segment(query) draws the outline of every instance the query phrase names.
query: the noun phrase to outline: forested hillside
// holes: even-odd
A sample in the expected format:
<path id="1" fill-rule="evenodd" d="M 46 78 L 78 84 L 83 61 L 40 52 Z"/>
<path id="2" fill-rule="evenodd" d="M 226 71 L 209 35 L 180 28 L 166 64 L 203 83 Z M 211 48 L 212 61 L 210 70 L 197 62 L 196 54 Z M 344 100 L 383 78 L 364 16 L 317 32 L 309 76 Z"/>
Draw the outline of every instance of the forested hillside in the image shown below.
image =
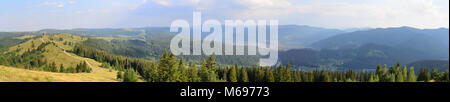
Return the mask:
<path id="1" fill-rule="evenodd" d="M 367 44 L 356 48 L 331 49 L 319 49 L 321 50 L 313 49 L 299 49 L 284 51 L 280 52 L 280 58 L 281 62 L 287 63 L 291 63 L 293 65 L 297 65 L 302 67 L 317 68 L 328 68 L 349 69 L 347 68 L 356 69 L 375 69 L 376 65 L 381 63 L 388 64 L 395 64 L 395 62 L 410 63 L 417 60 L 422 59 L 426 59 L 427 57 L 424 53 L 417 51 L 411 50 L 407 50 L 380 45 L 372 44 Z"/>

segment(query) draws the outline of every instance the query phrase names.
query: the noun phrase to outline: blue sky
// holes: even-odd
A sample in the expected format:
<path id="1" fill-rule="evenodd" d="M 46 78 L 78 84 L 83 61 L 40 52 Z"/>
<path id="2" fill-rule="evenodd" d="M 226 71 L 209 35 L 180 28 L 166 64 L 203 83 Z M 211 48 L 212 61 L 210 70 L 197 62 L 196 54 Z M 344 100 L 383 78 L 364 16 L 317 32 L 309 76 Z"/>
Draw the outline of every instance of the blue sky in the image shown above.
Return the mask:
<path id="1" fill-rule="evenodd" d="M 169 26 L 172 21 L 178 19 L 192 20 L 192 11 L 201 11 L 203 14 L 203 20 L 212 19 L 216 19 L 221 21 L 229 19 L 235 20 L 238 19 L 252 19 L 256 20 L 263 19 L 272 19 L 279 20 L 281 24 L 285 24 L 307 25 L 330 28 L 359 28 L 370 27 L 374 28 L 383 27 L 389 27 L 408 26 L 420 28 L 432 28 L 449 27 L 449 0 L 2 0 L 0 4 L 0 31 L 31 31 L 49 28 L 60 29 L 85 28 L 126 28 L 156 26 Z"/>

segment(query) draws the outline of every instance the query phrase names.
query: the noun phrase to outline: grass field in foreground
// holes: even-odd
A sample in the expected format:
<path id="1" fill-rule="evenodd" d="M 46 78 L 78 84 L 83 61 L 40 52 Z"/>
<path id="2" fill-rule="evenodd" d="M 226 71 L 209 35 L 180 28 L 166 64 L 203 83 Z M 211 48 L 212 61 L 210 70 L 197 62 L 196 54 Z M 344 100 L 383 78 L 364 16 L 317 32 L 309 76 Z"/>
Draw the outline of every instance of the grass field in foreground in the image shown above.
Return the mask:
<path id="1" fill-rule="evenodd" d="M 107 69 L 101 68 L 93 68 L 93 72 L 89 73 L 75 73 L 71 74 L 67 73 L 58 73 L 39 71 L 30 70 L 17 68 L 10 67 L 0 66 L 0 82 L 116 82 L 120 81 L 116 79 L 116 71 L 111 72 Z"/>

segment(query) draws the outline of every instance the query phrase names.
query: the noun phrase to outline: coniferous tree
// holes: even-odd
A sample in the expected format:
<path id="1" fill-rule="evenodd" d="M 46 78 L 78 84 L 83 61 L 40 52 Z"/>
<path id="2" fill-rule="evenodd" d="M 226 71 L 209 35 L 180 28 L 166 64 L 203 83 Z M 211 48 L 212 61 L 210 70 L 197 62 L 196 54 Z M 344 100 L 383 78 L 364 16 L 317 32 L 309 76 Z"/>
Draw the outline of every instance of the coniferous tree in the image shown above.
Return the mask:
<path id="1" fill-rule="evenodd" d="M 408 72 L 408 77 L 407 78 L 408 82 L 416 82 L 417 80 L 416 75 L 415 77 L 415 72 L 414 67 L 410 67 L 409 71 Z"/>
<path id="2" fill-rule="evenodd" d="M 329 74 L 325 73 L 323 73 L 323 78 L 324 76 L 323 82 L 332 82 L 331 78 L 330 78 Z"/>
<path id="3" fill-rule="evenodd" d="M 229 69 L 230 68 L 226 67 L 223 69 L 223 72 L 222 79 L 228 81 L 228 77 Z"/>
<path id="4" fill-rule="evenodd" d="M 53 72 L 58 72 L 58 69 L 55 62 L 52 62 L 50 66 L 50 71 Z"/>
<path id="5" fill-rule="evenodd" d="M 267 78 L 266 82 L 275 82 L 275 79 L 274 74 L 272 70 L 267 70 L 266 73 L 266 80 Z"/>
<path id="6" fill-rule="evenodd" d="M 118 79 L 122 79 L 123 77 L 123 72 L 119 71 L 118 70 L 116 78 Z"/>
<path id="7" fill-rule="evenodd" d="M 392 74 L 388 74 L 387 79 L 388 77 L 388 81 L 386 82 L 395 82 L 396 80 L 396 76 L 393 72 Z"/>
<path id="8" fill-rule="evenodd" d="M 240 74 L 239 81 L 242 82 L 249 82 L 248 75 L 247 71 L 243 68 L 242 68 L 240 72 Z M 262 75 L 261 78 L 263 77 Z"/>
<path id="9" fill-rule="evenodd" d="M 408 71 L 406 66 L 404 66 L 404 67 L 401 72 L 402 72 L 403 80 L 403 82 L 407 82 L 408 80 Z"/>
<path id="10" fill-rule="evenodd" d="M 159 73 L 159 77 L 161 81 L 168 82 L 170 81 L 170 75 L 169 71 L 170 73 L 169 62 L 169 56 L 167 52 L 168 51 L 164 51 L 164 52 L 160 59 L 159 68 L 160 72 Z"/>
<path id="11" fill-rule="evenodd" d="M 198 82 L 199 80 L 198 75 L 197 68 L 194 62 L 190 61 L 192 62 L 189 62 L 189 80 L 190 78 L 189 82 Z"/>
<path id="12" fill-rule="evenodd" d="M 146 67 L 145 66 L 146 71 L 144 71 L 144 74 L 147 78 L 146 77 L 147 81 L 152 82 L 161 82 L 160 78 L 159 73 L 160 72 L 158 67 L 157 64 L 153 63 L 150 63 L 150 66 Z"/>
<path id="13" fill-rule="evenodd" d="M 188 80 L 189 80 L 186 72 L 186 68 L 185 67 L 183 58 L 181 58 L 178 66 L 179 67 L 178 70 L 180 71 L 180 75 L 178 76 L 179 78 L 178 77 L 178 82 L 188 82 Z"/>
<path id="14" fill-rule="evenodd" d="M 276 70 L 276 75 L 275 73 L 276 77 L 276 82 L 284 82 L 286 78 L 285 79 L 284 71 L 285 73 L 284 69 L 285 70 L 283 65 L 280 64 L 278 68 Z"/>
<path id="15" fill-rule="evenodd" d="M 441 77 L 441 75 L 438 69 L 432 69 L 431 79 L 437 81 L 439 81 Z"/>
<path id="16" fill-rule="evenodd" d="M 396 81 L 394 82 L 403 82 L 404 80 L 403 74 L 401 73 L 397 73 L 396 76 Z"/>
<path id="17" fill-rule="evenodd" d="M 381 70 L 381 73 L 378 75 L 377 76 L 379 77 L 379 81 L 382 82 L 389 82 L 390 80 L 390 75 L 391 74 L 387 73 L 387 65 L 385 64 Z"/>
<path id="18" fill-rule="evenodd" d="M 177 79 L 181 76 L 180 73 L 180 69 L 179 69 L 177 60 L 176 56 L 171 53 L 169 56 L 168 62 L 169 62 L 168 64 L 169 68 L 168 66 L 169 70 L 168 68 L 169 73 L 169 77 L 168 82 L 177 82 Z"/>
<path id="19" fill-rule="evenodd" d="M 284 71 L 284 78 L 285 76 L 284 82 L 292 82 L 291 68 L 290 64 L 287 64 L 286 67 L 285 71 L 284 69 L 285 73 Z"/>
<path id="20" fill-rule="evenodd" d="M 137 82 L 138 80 L 138 76 L 137 76 L 135 71 L 133 69 L 129 68 L 128 68 L 124 74 L 123 77 L 123 82 Z"/>
<path id="21" fill-rule="evenodd" d="M 215 82 L 218 76 L 217 75 L 216 70 L 217 72 L 216 65 L 217 64 L 215 60 L 214 55 L 212 55 L 208 57 L 208 60 L 206 64 L 207 70 L 209 71 L 208 75 L 209 74 L 208 78 L 209 82 Z"/>
<path id="22" fill-rule="evenodd" d="M 236 68 L 235 66 L 232 66 L 229 72 L 229 77 L 228 75 L 229 82 L 237 82 L 238 81 L 237 77 Z"/>
<path id="23" fill-rule="evenodd" d="M 215 71 L 216 65 L 216 64 L 215 60 L 214 55 L 212 55 L 208 57 L 207 66 L 208 69 L 211 70 Z"/>
<path id="24" fill-rule="evenodd" d="M 380 72 L 382 72 L 381 75 L 385 75 L 388 74 L 387 71 L 387 67 L 386 63 L 383 67 L 382 71 Z"/>
<path id="25" fill-rule="evenodd" d="M 449 78 L 449 70 L 446 70 L 444 73 L 444 77 L 446 82 L 449 82 L 450 81 Z"/>
<path id="26" fill-rule="evenodd" d="M 419 74 L 417 80 L 420 81 L 428 82 L 429 81 L 432 79 L 431 76 L 430 71 L 429 73 L 429 69 L 423 68 L 419 70 Z"/>
<path id="27" fill-rule="evenodd" d="M 202 63 L 199 74 L 201 82 L 211 82 L 211 80 L 209 79 L 212 79 L 208 77 L 210 77 L 210 72 L 207 67 L 206 60 L 205 61 L 203 58 Z"/>
<path id="28" fill-rule="evenodd" d="M 76 73 L 80 73 L 81 71 L 81 65 L 79 64 L 77 64 L 75 70 L 76 68 Z"/>
<path id="29" fill-rule="evenodd" d="M 61 65 L 60 63 L 59 72 L 64 73 L 65 71 L 65 69 L 62 63 Z"/>
<path id="30" fill-rule="evenodd" d="M 371 72 L 369 75 L 369 81 L 367 82 L 375 82 L 375 78 L 373 74 Z M 378 71 L 378 66 L 377 68 L 377 73 Z"/>

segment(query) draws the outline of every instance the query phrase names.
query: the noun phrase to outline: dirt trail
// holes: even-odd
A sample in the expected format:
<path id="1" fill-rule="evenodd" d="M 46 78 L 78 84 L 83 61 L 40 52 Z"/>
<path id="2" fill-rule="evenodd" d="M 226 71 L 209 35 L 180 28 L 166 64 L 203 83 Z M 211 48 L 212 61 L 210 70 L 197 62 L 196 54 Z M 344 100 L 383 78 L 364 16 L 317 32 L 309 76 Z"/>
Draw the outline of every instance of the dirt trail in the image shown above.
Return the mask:
<path id="1" fill-rule="evenodd" d="M 67 55 L 74 58 L 82 60 L 86 62 L 88 66 L 94 69 L 96 67 L 94 67 L 88 62 L 86 58 L 84 58 L 77 56 L 73 56 L 70 54 L 66 52 L 66 49 L 65 51 L 62 47 L 61 49 L 63 49 L 63 52 Z"/>

